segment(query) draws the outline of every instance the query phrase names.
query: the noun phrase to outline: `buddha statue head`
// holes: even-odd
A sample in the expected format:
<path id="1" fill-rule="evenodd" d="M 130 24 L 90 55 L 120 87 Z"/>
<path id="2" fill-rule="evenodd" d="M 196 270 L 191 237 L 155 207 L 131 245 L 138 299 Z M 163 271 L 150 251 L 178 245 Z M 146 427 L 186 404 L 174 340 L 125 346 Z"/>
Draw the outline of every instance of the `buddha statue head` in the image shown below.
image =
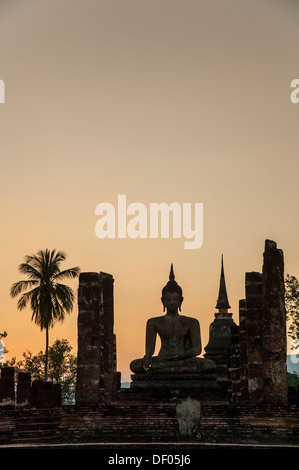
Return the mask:
<path id="1" fill-rule="evenodd" d="M 162 290 L 162 295 L 161 300 L 163 304 L 163 311 L 165 311 L 165 308 L 172 307 L 172 302 L 175 302 L 176 305 L 174 307 L 179 309 L 181 312 L 181 305 L 183 301 L 182 289 L 175 280 L 175 278 L 173 268 L 173 264 L 171 264 L 170 272 L 169 276 L 169 280 Z M 171 302 L 170 306 L 169 302 Z"/>

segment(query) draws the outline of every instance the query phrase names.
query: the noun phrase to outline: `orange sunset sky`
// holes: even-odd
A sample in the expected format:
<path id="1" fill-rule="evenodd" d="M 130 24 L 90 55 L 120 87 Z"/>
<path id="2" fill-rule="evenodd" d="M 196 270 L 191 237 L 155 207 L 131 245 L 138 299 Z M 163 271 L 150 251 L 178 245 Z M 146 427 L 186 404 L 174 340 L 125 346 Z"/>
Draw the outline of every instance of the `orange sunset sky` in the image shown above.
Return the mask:
<path id="1" fill-rule="evenodd" d="M 115 278 L 115 326 L 118 366 L 124 382 L 130 378 L 129 362 L 144 355 L 145 325 L 148 317 L 162 315 L 161 290 L 167 281 L 171 262 L 184 294 L 182 313 L 200 320 L 203 347 L 207 345 L 209 324 L 213 321 L 218 293 L 221 257 L 223 253 L 228 295 L 234 320 L 238 323 L 238 300 L 244 297 L 245 271 L 261 271 L 265 238 L 274 239 L 285 254 L 285 273 L 299 276 L 299 254 L 298 243 L 299 105 L 290 101 L 290 82 L 299 76 L 299 6 L 296 0 L 242 0 L 85 0 L 0 0 L 0 78 L 5 84 L 5 103 L 0 105 L 1 207 L 0 332 L 6 330 L 7 360 L 14 356 L 20 359 L 26 348 L 36 354 L 45 347 L 45 334 L 32 322 L 30 308 L 20 312 L 9 294 L 11 284 L 22 278 L 17 269 L 25 256 L 46 248 L 64 250 L 68 255 L 65 268 L 79 265 L 82 271 L 105 271 Z M 152 202 L 202 202 L 204 209 L 204 245 L 199 250 L 185 250 L 183 239 L 100 239 L 95 236 L 96 204 L 106 201 L 117 205 L 117 194 L 126 194 L 128 203 L 140 201 L 147 206 Z M 50 332 L 50 341 L 66 338 L 77 351 L 77 306 L 76 302 L 72 314 Z M 75 281 L 69 283 L 76 291 L 79 283 Z"/>

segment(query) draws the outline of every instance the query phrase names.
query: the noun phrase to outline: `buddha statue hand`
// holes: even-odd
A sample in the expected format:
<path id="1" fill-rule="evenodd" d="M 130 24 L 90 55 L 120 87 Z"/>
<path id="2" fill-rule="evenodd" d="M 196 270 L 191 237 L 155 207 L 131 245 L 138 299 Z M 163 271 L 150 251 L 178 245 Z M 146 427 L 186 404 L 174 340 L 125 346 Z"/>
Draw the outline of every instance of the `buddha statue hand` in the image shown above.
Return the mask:
<path id="1" fill-rule="evenodd" d="M 166 357 L 165 358 L 166 361 L 177 361 L 183 358 L 181 356 L 180 354 L 173 354 L 173 355 Z"/>
<path id="2" fill-rule="evenodd" d="M 145 355 L 143 359 L 143 368 L 145 372 L 148 372 L 150 370 L 151 366 L 151 362 L 152 356 L 147 356 Z"/>

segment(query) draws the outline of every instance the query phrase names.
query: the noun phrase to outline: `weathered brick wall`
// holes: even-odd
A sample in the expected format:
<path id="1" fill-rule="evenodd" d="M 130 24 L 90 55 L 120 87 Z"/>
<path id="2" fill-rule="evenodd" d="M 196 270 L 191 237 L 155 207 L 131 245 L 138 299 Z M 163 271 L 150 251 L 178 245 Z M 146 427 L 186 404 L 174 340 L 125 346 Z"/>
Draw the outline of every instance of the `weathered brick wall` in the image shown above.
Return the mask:
<path id="1" fill-rule="evenodd" d="M 205 404 L 202 408 L 203 412 L 200 428 L 201 436 L 202 440 L 208 442 L 244 443 L 293 444 L 299 444 L 299 405 L 293 405 L 240 404 L 228 405 L 215 404 L 211 405 Z"/>
<path id="2" fill-rule="evenodd" d="M 126 404 L 112 405 L 113 404 L 99 407 L 78 407 L 71 410 L 64 409 L 57 435 L 58 441 L 86 442 L 90 441 L 109 442 L 163 442 L 176 441 L 178 427 L 174 405 L 157 405 L 153 404 L 147 405 L 130 405 Z"/>
<path id="3" fill-rule="evenodd" d="M 17 410 L 0 408 L 0 444 L 31 442 L 73 443 L 88 442 L 175 442 L 181 441 L 176 413 L 176 404 L 143 404 L 135 405 L 118 403 L 118 404 L 86 406 L 68 406 L 47 410 Z M 299 445 L 299 405 L 229 404 L 201 403 L 202 414 L 198 431 L 193 439 L 199 442 L 277 444 L 294 444 Z"/>

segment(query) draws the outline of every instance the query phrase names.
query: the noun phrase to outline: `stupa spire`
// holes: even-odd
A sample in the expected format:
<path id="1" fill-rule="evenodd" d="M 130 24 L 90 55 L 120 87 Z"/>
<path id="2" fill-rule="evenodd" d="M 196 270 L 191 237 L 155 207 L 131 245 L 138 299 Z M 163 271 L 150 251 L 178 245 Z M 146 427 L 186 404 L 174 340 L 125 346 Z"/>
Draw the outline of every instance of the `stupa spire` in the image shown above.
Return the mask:
<path id="1" fill-rule="evenodd" d="M 174 282 L 175 278 L 173 267 L 173 263 L 171 263 L 170 273 L 169 276 L 169 280 L 172 282 Z"/>
<path id="2" fill-rule="evenodd" d="M 224 313 L 225 312 L 229 309 L 231 308 L 229 304 L 226 287 L 224 272 L 223 261 L 223 256 L 222 254 L 221 263 L 221 273 L 220 280 L 219 293 L 216 307 L 219 311 Z"/>

